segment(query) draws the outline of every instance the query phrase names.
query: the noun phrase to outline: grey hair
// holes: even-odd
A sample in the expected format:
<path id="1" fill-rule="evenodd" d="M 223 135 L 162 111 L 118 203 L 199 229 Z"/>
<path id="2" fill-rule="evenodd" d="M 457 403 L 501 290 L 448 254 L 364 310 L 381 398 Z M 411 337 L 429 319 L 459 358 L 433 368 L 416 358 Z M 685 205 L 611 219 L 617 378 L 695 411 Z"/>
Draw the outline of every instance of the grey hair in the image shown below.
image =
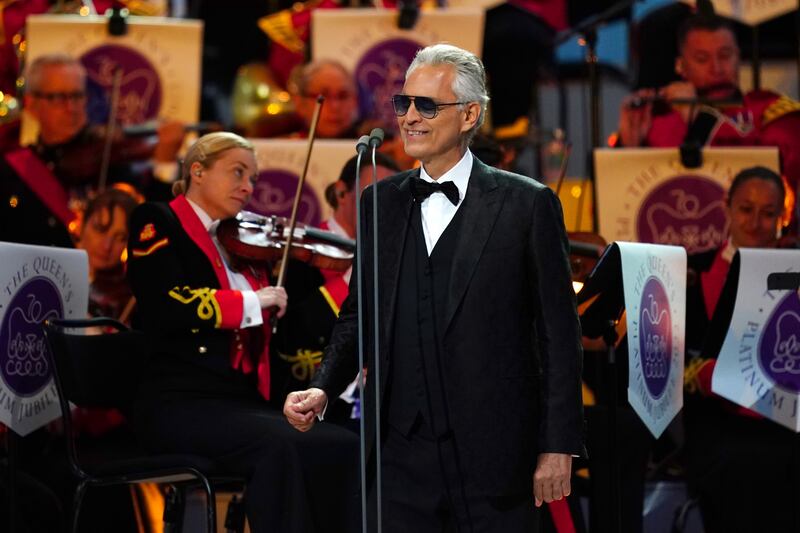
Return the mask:
<path id="1" fill-rule="evenodd" d="M 76 66 L 84 80 L 86 76 L 85 69 L 78 59 L 64 53 L 53 53 L 40 56 L 33 60 L 27 69 L 26 82 L 26 91 L 34 91 L 39 89 L 42 72 L 45 68 L 53 66 Z"/>
<path id="2" fill-rule="evenodd" d="M 477 102 L 480 106 L 480 112 L 477 122 L 467 134 L 466 140 L 468 144 L 480 128 L 484 121 L 489 100 L 484 66 L 479 58 L 470 52 L 448 44 L 435 44 L 419 50 L 406 72 L 406 79 L 415 70 L 422 65 L 435 66 L 452 66 L 455 70 L 455 77 L 451 88 L 457 100 L 461 102 Z M 464 104 L 458 108 L 464 108 Z"/>
<path id="3" fill-rule="evenodd" d="M 355 90 L 355 82 L 352 76 L 342 63 L 331 59 L 322 59 L 295 67 L 290 75 L 287 85 L 291 93 L 303 96 L 307 95 L 307 88 L 316 74 L 324 67 L 331 67 L 340 71 L 347 79 L 350 84 L 352 89 Z"/>

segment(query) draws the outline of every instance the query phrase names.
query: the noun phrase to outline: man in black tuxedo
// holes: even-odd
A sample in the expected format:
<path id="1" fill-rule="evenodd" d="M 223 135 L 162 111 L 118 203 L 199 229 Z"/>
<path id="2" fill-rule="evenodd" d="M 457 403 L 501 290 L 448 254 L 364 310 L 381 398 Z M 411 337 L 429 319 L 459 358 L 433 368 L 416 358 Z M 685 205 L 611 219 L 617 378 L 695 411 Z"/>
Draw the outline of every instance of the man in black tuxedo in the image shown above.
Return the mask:
<path id="1" fill-rule="evenodd" d="M 580 329 L 572 291 L 562 213 L 556 196 L 547 188 L 528 178 L 488 167 L 472 156 L 467 145 L 481 124 L 488 100 L 483 66 L 475 55 L 449 45 L 435 45 L 420 51 L 409 68 L 403 93 L 392 98 L 406 152 L 421 161 L 423 167 L 387 178 L 378 184 L 379 224 L 379 284 L 382 505 L 384 531 L 417 532 L 472 531 L 505 533 L 535 530 L 536 515 L 531 500 L 531 478 L 536 506 L 569 495 L 571 457 L 583 454 Z M 296 429 L 306 431 L 357 372 L 357 284 L 355 275 L 312 388 L 290 394 L 283 410 Z M 364 192 L 362 213 L 364 302 L 372 302 L 372 187 Z M 366 354 L 373 354 L 372 308 L 365 308 Z M 376 373 L 369 362 L 365 400 L 375 397 Z M 371 422 L 375 418 L 368 403 L 364 419 Z M 374 475 L 370 475 L 369 495 L 375 496 Z M 372 452 L 375 439 L 367 438 Z"/>

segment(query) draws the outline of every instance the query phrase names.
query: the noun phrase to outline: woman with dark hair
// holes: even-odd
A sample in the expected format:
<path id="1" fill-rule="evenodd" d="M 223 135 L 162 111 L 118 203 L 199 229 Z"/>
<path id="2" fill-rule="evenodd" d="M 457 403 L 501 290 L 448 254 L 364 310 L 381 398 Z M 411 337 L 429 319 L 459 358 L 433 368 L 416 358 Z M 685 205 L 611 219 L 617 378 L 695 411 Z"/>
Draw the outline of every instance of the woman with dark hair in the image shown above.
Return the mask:
<path id="1" fill-rule="evenodd" d="M 248 203 L 258 174 L 252 143 L 232 133 L 219 132 L 200 137 L 187 153 L 180 180 L 175 185 L 176 198 L 168 204 L 143 204 L 132 214 L 129 277 L 138 302 L 141 327 L 151 338 L 155 350 L 148 363 L 135 407 L 135 424 L 138 437 L 148 449 L 162 453 L 190 453 L 212 458 L 222 472 L 246 476 L 245 509 L 253 533 L 286 533 L 355 531 L 352 520 L 357 514 L 358 446 L 353 434 L 324 423 L 317 434 L 303 439 L 284 421 L 273 389 L 269 360 L 270 312 L 282 317 L 289 297 L 283 288 L 271 286 L 267 268 L 233 269 L 230 259 L 215 238 L 219 220 L 234 216 Z"/>
<path id="2" fill-rule="evenodd" d="M 779 175 L 765 167 L 751 167 L 736 175 L 729 189 L 727 200 L 730 236 L 719 249 L 690 256 L 688 262 L 686 341 L 685 406 L 683 415 L 686 431 L 685 454 L 690 488 L 698 499 L 707 533 L 738 531 L 799 531 L 800 514 L 796 503 L 800 494 L 800 458 L 797 438 L 791 431 L 713 393 L 711 389 L 711 379 L 718 349 L 708 347 L 709 325 L 722 296 L 733 256 L 738 248 L 772 248 L 777 246 L 786 215 L 784 183 Z"/>
<path id="3" fill-rule="evenodd" d="M 111 317 L 127 323 L 134 303 L 130 287 L 125 278 L 126 249 L 128 241 L 128 224 L 130 216 L 136 206 L 142 202 L 142 196 L 131 187 L 126 185 L 117 185 L 101 193 L 89 202 L 83 214 L 80 234 L 75 247 L 86 250 L 89 262 L 89 276 L 90 282 L 89 315 Z"/>

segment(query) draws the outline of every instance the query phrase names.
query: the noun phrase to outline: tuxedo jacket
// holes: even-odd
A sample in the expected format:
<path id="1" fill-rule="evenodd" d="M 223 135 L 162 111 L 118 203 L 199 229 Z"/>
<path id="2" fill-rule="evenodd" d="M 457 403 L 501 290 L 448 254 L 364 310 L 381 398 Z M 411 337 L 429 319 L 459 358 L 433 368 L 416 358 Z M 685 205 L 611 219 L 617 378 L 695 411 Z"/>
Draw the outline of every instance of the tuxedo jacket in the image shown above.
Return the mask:
<path id="1" fill-rule="evenodd" d="M 568 260 L 568 246 L 560 204 L 550 189 L 528 178 L 488 167 L 475 157 L 466 195 L 459 209 L 463 211 L 452 265 L 443 325 L 441 361 L 450 422 L 464 467 L 487 494 L 503 496 L 531 490 L 531 479 L 538 453 L 551 452 L 584 455 L 580 375 L 582 363 L 581 337 Z M 378 243 L 379 339 L 372 334 L 373 227 L 372 186 L 362 195 L 363 281 L 368 379 L 365 401 L 375 397 L 373 350 L 377 342 L 380 349 L 380 386 L 383 394 L 388 386 L 404 386 L 392 381 L 392 359 L 403 355 L 391 353 L 393 335 L 403 335 L 394 328 L 399 270 L 413 205 L 409 182 L 420 175 L 417 169 L 390 177 L 377 185 L 378 217 Z M 313 383 L 334 399 L 355 375 L 357 364 L 357 283 L 355 273 L 351 278 L 350 290 Z M 374 418 L 373 403 L 366 403 L 365 415 L 368 425 Z"/>

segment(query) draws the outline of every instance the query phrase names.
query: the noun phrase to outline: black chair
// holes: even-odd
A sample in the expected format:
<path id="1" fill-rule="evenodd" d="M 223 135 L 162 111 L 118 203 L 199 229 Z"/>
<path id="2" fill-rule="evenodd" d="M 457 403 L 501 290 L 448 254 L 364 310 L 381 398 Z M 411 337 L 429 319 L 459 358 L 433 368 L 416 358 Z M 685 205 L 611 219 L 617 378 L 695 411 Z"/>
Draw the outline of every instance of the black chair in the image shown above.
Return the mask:
<path id="1" fill-rule="evenodd" d="M 136 449 L 126 450 L 108 450 L 108 454 L 82 455 L 71 416 L 70 402 L 78 407 L 97 408 L 116 408 L 129 416 L 141 372 L 146 363 L 149 351 L 145 336 L 112 319 L 97 318 L 78 320 L 52 320 L 42 324 L 50 354 L 62 414 L 69 466 L 78 483 L 74 496 L 72 514 L 72 532 L 76 531 L 83 497 L 90 486 L 104 486 L 150 482 L 169 485 L 181 494 L 188 488 L 200 487 L 205 493 L 207 531 L 216 533 L 215 485 L 240 488 L 245 484 L 243 479 L 218 473 L 214 461 L 200 456 L 176 454 L 152 455 Z M 175 511 L 168 508 L 164 517 Z"/>

